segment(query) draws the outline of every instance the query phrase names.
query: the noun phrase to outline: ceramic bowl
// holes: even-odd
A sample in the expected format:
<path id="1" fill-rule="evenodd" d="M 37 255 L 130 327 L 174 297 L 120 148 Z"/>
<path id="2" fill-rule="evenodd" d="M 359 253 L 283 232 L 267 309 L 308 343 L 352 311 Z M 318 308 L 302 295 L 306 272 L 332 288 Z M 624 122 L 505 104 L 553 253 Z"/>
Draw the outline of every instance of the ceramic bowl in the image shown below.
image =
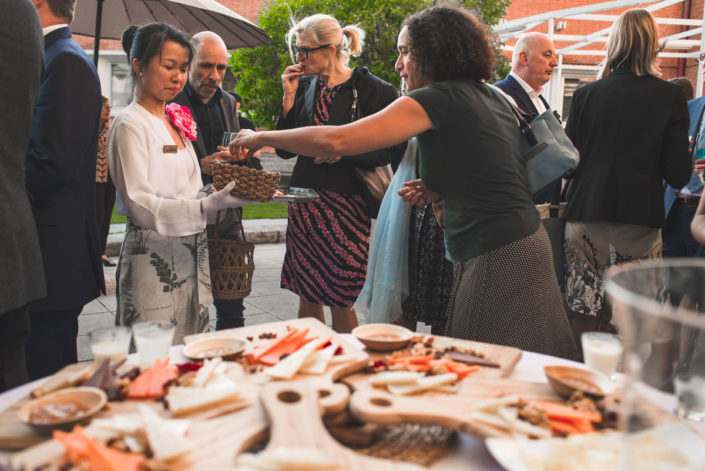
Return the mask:
<path id="1" fill-rule="evenodd" d="M 246 349 L 247 343 L 245 340 L 233 337 L 217 337 L 213 338 L 206 338 L 192 342 L 187 345 L 183 348 L 183 355 L 192 360 L 199 360 L 209 359 L 217 357 L 221 357 L 225 360 L 233 358 L 241 354 Z"/>
<path id="2" fill-rule="evenodd" d="M 87 423 L 91 417 L 98 413 L 107 404 L 107 395 L 102 389 L 91 387 L 76 387 L 59 390 L 25 404 L 18 413 L 21 420 L 43 434 L 50 434 L 54 429 L 71 430 L 75 425 Z"/>
<path id="3" fill-rule="evenodd" d="M 566 397 L 570 396 L 575 391 L 580 391 L 588 396 L 598 398 L 612 394 L 616 390 L 616 385 L 606 376 L 598 372 L 586 369 L 566 366 L 547 366 L 543 369 L 551 387 L 559 394 Z"/>
<path id="4" fill-rule="evenodd" d="M 353 329 L 352 334 L 361 342 L 370 349 L 380 351 L 389 351 L 399 349 L 406 346 L 414 335 L 412 331 L 401 326 L 390 324 L 366 324 Z"/>

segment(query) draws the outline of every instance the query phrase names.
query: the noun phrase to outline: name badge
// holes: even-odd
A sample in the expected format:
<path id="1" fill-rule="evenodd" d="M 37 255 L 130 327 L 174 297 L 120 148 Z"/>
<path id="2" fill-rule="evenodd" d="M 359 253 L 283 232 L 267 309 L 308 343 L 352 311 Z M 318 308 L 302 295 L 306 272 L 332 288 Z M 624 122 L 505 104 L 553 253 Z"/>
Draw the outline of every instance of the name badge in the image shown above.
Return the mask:
<path id="1" fill-rule="evenodd" d="M 171 153 L 176 154 L 178 150 L 178 149 L 177 145 L 164 145 L 163 148 L 163 153 Z"/>

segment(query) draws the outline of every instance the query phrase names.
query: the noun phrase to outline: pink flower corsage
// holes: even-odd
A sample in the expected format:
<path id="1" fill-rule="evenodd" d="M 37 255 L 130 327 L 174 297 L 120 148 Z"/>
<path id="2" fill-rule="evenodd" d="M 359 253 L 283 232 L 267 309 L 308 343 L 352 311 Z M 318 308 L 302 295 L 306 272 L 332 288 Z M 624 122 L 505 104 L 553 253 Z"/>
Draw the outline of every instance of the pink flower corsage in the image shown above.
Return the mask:
<path id="1" fill-rule="evenodd" d="M 188 107 L 182 106 L 176 103 L 171 103 L 166 106 L 166 114 L 171 123 L 189 140 L 194 141 L 197 139 L 197 127 L 195 122 Z"/>

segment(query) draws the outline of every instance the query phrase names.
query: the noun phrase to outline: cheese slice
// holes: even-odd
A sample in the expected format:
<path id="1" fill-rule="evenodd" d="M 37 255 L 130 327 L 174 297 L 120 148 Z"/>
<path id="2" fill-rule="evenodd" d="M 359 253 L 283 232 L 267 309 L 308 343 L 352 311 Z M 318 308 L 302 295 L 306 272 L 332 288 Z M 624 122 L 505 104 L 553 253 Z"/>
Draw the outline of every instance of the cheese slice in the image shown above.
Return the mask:
<path id="1" fill-rule="evenodd" d="M 144 424 L 141 414 L 133 413 L 131 414 L 118 414 L 110 418 L 94 419 L 91 423 L 91 427 L 97 427 L 119 433 L 125 435 L 133 435 L 137 434 L 139 430 L 143 428 Z"/>
<path id="2" fill-rule="evenodd" d="M 403 384 L 399 385 L 391 384 L 387 385 L 388 390 L 394 394 L 407 395 L 419 393 L 431 389 L 451 383 L 458 379 L 457 374 L 453 373 L 448 373 L 446 374 L 427 376 L 423 377 L 417 380 L 417 383 L 413 384 Z"/>
<path id="3" fill-rule="evenodd" d="M 266 374 L 277 379 L 290 379 L 294 377 L 301 368 L 308 358 L 322 342 L 320 339 L 315 339 L 307 343 L 275 365 L 265 370 Z"/>
<path id="4" fill-rule="evenodd" d="M 334 355 L 329 362 L 329 365 L 331 365 L 343 363 L 350 361 L 357 360 L 358 356 L 351 354 L 342 354 L 338 355 Z"/>
<path id="5" fill-rule="evenodd" d="M 422 378 L 424 374 L 419 372 L 403 371 L 383 371 L 374 375 L 370 379 L 370 383 L 375 386 L 409 384 L 417 384 L 418 380 Z"/>
<path id="6" fill-rule="evenodd" d="M 240 387 L 234 385 L 232 386 L 222 386 L 205 388 L 172 386 L 165 398 L 172 415 L 176 416 L 216 406 L 225 403 L 237 400 L 240 397 L 241 391 Z"/>
<path id="7" fill-rule="evenodd" d="M 501 407 L 519 403 L 519 396 L 515 394 L 511 394 L 511 395 L 483 400 L 475 403 L 470 406 L 470 410 L 475 411 L 491 412 L 495 412 Z"/>
<path id="8" fill-rule="evenodd" d="M 323 374 L 327 368 L 330 361 L 338 347 L 336 344 L 332 344 L 321 350 L 316 351 L 311 354 L 302 367 L 300 371 L 303 373 L 312 374 Z"/>
<path id="9" fill-rule="evenodd" d="M 205 387 L 211 377 L 215 372 L 218 366 L 222 364 L 222 360 L 220 357 L 216 357 L 210 360 L 206 359 L 202 367 L 197 371 L 196 375 L 192 381 L 192 386 L 197 387 Z"/>
<path id="10" fill-rule="evenodd" d="M 145 426 L 145 432 L 155 459 L 162 460 L 171 460 L 193 449 L 193 444 L 182 435 L 175 431 L 169 423 L 161 421 L 146 421 Z"/>

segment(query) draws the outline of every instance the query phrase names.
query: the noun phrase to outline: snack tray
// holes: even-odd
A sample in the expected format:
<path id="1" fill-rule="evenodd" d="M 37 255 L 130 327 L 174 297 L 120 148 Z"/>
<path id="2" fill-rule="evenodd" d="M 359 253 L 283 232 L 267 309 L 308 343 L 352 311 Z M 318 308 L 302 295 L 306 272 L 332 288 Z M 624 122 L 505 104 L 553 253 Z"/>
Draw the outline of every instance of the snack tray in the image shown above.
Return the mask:
<path id="1" fill-rule="evenodd" d="M 293 187 L 289 187 L 287 188 L 279 188 L 278 191 L 282 192 L 282 195 L 274 195 L 271 201 L 302 203 L 309 202 L 319 197 L 319 194 L 313 189 Z"/>

